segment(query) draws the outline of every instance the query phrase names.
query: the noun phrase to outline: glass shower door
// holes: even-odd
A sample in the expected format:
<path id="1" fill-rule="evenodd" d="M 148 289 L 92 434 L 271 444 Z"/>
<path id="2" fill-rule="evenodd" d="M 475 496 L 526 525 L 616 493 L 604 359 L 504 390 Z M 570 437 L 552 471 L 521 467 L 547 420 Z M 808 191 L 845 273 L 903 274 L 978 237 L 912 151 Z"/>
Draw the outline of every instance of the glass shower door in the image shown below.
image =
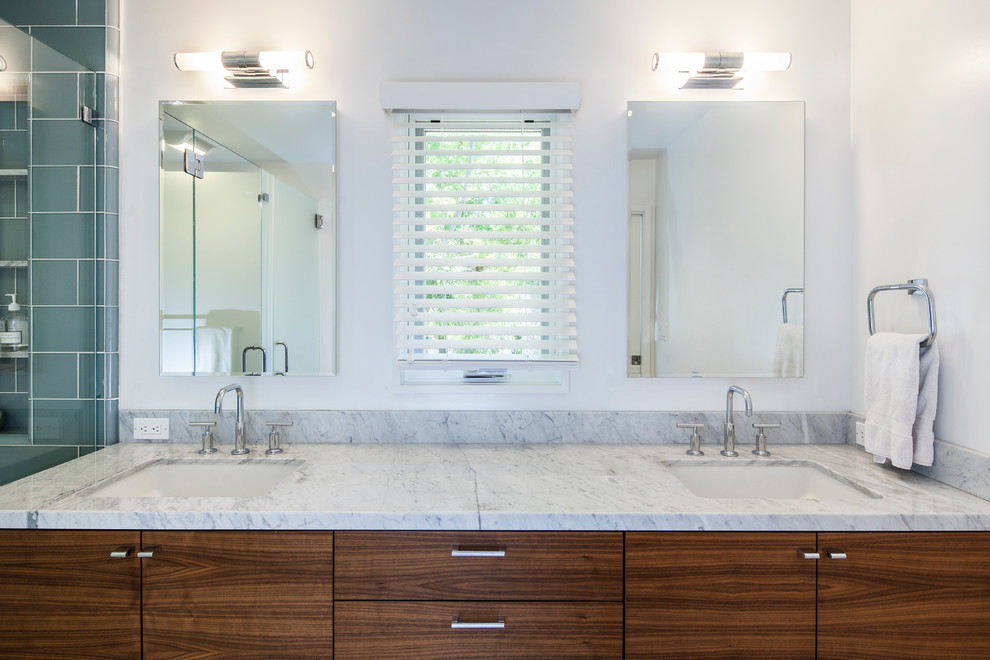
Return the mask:
<path id="1" fill-rule="evenodd" d="M 262 345 L 262 287 L 261 280 L 262 226 L 261 208 L 263 201 L 261 168 L 165 112 L 162 127 L 162 200 L 166 200 L 161 211 L 162 281 L 168 283 L 161 293 L 162 369 L 164 373 L 199 374 L 240 374 L 246 361 L 247 372 L 262 372 L 262 352 L 250 348 Z"/>

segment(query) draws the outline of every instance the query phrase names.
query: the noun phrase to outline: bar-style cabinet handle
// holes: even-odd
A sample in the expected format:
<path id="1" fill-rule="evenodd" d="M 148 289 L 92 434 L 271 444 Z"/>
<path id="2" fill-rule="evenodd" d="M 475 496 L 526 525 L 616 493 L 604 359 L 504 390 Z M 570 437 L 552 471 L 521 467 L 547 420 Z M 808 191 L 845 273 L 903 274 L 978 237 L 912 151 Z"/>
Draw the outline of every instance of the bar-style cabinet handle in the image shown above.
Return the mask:
<path id="1" fill-rule="evenodd" d="M 156 546 L 155 547 L 145 548 L 137 552 L 137 558 L 154 558 L 154 553 L 161 549 Z"/>
<path id="2" fill-rule="evenodd" d="M 504 546 L 499 546 L 496 548 L 491 548 L 464 546 L 457 545 L 452 548 L 451 557 L 506 557 L 506 550 Z"/>
<path id="3" fill-rule="evenodd" d="M 805 559 L 813 560 L 817 560 L 821 558 L 820 552 L 805 550 L 799 550 L 798 552 L 800 556 L 801 556 Z"/>
<path id="4" fill-rule="evenodd" d="M 499 616 L 497 621 L 483 622 L 460 622 L 458 616 L 453 616 L 451 622 L 451 629 L 505 629 L 505 620 L 503 616 Z"/>
<path id="5" fill-rule="evenodd" d="M 119 559 L 123 559 L 129 557 L 133 553 L 135 548 L 132 546 L 121 546 L 110 552 L 110 558 Z"/>
<path id="6" fill-rule="evenodd" d="M 831 559 L 847 559 L 847 554 L 841 551 L 837 550 L 826 549 L 825 552 L 827 557 Z"/>

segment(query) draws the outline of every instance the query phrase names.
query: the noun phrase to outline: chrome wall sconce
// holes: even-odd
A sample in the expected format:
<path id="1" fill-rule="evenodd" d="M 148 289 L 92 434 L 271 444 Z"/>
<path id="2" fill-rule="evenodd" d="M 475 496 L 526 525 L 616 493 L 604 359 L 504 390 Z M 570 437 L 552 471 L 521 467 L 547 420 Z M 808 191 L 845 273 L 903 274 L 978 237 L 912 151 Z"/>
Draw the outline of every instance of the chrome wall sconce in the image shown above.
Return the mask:
<path id="1" fill-rule="evenodd" d="M 674 72 L 684 79 L 679 89 L 740 89 L 739 84 L 749 72 L 786 71 L 791 64 L 791 54 L 787 52 L 724 52 L 702 53 L 668 53 L 654 52 L 652 60 L 652 70 Z"/>
<path id="2" fill-rule="evenodd" d="M 174 65 L 181 71 L 212 71 L 222 73 L 226 86 L 236 88 L 288 88 L 290 70 L 306 68 L 310 69 L 314 68 L 314 58 L 311 51 L 240 51 L 205 52 L 178 52 L 174 54 Z"/>

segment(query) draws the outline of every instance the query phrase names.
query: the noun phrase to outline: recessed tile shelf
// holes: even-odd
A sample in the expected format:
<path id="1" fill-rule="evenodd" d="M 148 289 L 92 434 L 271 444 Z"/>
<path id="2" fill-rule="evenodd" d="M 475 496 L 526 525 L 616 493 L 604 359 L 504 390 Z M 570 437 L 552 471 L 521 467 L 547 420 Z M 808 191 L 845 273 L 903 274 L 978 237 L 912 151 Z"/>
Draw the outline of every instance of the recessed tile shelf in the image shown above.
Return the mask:
<path id="1" fill-rule="evenodd" d="M 0 169 L 0 178 L 7 177 L 13 177 L 28 176 L 28 169 Z"/>
<path id="2" fill-rule="evenodd" d="M 0 267 L 7 267 L 11 268 L 24 267 L 28 266 L 28 260 L 0 260 Z"/>
<path id="3" fill-rule="evenodd" d="M 31 356 L 29 351 L 14 351 L 10 352 L 4 351 L 0 351 L 0 359 L 8 359 L 12 358 L 19 359 L 25 359 Z"/>

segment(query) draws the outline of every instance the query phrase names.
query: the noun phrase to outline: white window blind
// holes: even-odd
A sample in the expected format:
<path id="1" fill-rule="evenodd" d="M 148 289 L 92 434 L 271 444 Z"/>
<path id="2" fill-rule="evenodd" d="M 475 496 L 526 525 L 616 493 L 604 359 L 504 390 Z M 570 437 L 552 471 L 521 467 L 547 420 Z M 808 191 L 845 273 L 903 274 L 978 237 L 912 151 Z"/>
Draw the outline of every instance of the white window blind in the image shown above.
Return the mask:
<path id="1" fill-rule="evenodd" d="M 576 362 L 570 113 L 516 112 L 478 113 L 396 112 L 393 160 L 395 307 L 396 342 L 399 361 L 463 362 L 468 364 L 529 361 Z"/>

